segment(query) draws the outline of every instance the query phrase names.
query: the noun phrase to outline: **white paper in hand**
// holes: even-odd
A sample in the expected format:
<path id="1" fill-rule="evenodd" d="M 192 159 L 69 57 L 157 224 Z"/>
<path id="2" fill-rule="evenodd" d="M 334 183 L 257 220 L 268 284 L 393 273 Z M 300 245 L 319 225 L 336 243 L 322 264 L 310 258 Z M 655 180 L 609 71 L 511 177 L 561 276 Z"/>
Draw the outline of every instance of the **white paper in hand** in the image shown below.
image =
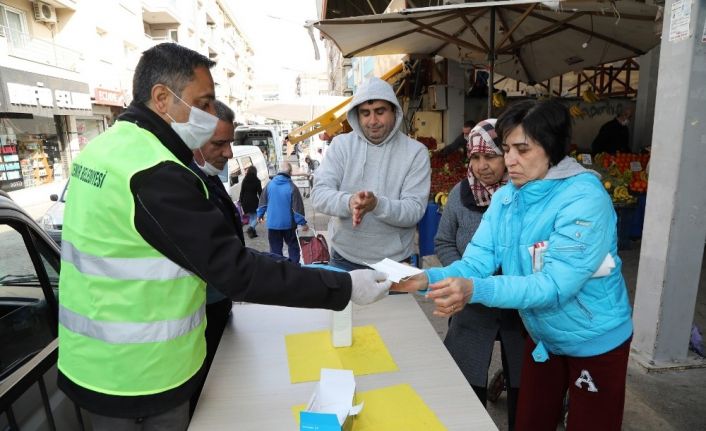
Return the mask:
<path id="1" fill-rule="evenodd" d="M 366 264 L 370 267 L 374 269 L 388 274 L 388 280 L 397 283 L 406 278 L 423 272 L 422 270 L 412 266 L 394 261 L 388 258 L 386 258 L 374 264 Z"/>

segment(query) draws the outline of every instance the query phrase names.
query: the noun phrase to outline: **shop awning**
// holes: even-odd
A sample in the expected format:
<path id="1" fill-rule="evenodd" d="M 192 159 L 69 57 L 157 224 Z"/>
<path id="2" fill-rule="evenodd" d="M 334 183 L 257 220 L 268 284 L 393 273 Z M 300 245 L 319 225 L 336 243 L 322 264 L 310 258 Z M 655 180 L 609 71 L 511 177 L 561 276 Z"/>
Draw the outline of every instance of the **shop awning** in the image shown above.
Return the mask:
<path id="1" fill-rule="evenodd" d="M 402 54 L 438 55 L 464 63 L 488 64 L 494 46 L 495 56 L 494 72 L 528 83 L 535 83 L 568 72 L 644 54 L 660 42 L 661 15 L 657 6 L 629 1 L 564 1 L 505 1 L 470 3 L 437 7 L 409 9 L 394 13 L 325 20 L 313 24 L 317 28 L 337 45 L 345 57 Z"/>

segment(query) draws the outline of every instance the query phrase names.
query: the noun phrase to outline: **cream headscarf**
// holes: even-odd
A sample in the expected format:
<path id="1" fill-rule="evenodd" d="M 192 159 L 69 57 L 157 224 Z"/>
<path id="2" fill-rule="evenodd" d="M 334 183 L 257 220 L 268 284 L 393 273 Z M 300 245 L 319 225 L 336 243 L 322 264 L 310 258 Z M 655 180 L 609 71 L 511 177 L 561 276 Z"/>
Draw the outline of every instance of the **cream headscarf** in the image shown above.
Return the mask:
<path id="1" fill-rule="evenodd" d="M 468 139 L 467 152 L 469 158 L 475 153 L 494 154 L 503 155 L 502 151 L 497 144 L 499 143 L 498 137 L 495 129 L 496 119 L 491 118 L 480 122 L 472 129 Z M 471 164 L 469 159 L 467 175 L 471 191 L 473 195 L 476 205 L 481 207 L 488 206 L 491 200 L 492 194 L 508 182 L 508 176 L 507 171 L 503 176 L 500 182 L 492 185 L 485 185 L 478 180 L 473 174 Z"/>

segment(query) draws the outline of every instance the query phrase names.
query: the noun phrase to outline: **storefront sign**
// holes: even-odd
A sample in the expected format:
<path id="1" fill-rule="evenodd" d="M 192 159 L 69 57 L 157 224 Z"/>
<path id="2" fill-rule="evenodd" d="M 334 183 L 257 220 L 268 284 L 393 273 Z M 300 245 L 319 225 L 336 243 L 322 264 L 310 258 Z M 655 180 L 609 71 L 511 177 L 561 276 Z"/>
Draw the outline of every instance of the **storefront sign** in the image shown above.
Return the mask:
<path id="1" fill-rule="evenodd" d="M 62 90 L 53 90 L 46 88 L 9 82 L 7 84 L 9 103 L 19 105 L 38 106 L 50 108 L 56 107 L 61 108 L 72 109 L 91 110 L 91 100 L 89 94 Z"/>
<path id="2" fill-rule="evenodd" d="M 95 100 L 95 104 L 102 105 L 118 106 L 123 107 L 125 100 L 124 95 L 122 91 L 118 91 L 100 88 L 96 88 L 94 94 Z"/>
<path id="3" fill-rule="evenodd" d="M 92 112 L 91 94 L 87 83 L 2 67 L 0 67 L 0 103 L 3 112 L 23 113 L 46 117 L 50 117 L 54 115 L 85 115 Z"/>

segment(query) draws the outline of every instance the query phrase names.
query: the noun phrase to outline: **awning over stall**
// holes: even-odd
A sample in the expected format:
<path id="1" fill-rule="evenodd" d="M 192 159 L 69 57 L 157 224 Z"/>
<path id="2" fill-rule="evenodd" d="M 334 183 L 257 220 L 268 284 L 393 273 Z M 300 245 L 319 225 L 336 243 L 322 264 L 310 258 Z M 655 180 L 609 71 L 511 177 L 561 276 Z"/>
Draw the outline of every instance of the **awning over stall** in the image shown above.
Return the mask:
<path id="1" fill-rule="evenodd" d="M 337 45 L 345 57 L 402 54 L 438 55 L 464 63 L 488 63 L 494 46 L 496 73 L 528 83 L 535 83 L 571 71 L 644 54 L 660 42 L 661 14 L 657 6 L 629 1 L 564 1 L 505 1 L 470 3 L 404 10 L 397 13 L 370 15 L 319 21 L 313 25 Z"/>

